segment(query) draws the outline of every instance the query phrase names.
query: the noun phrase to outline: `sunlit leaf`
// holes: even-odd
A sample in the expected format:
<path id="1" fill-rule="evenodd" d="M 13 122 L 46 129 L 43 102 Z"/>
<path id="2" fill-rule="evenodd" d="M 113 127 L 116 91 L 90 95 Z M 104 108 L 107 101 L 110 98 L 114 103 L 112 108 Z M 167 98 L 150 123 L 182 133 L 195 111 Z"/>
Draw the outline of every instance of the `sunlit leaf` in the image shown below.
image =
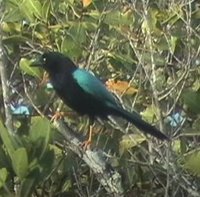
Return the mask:
<path id="1" fill-rule="evenodd" d="M 142 25 L 142 29 L 145 34 L 147 31 L 148 35 L 150 33 L 156 33 L 156 35 L 161 35 L 162 33 L 162 31 L 158 29 L 157 25 L 158 21 L 157 17 L 158 11 L 159 13 L 158 9 L 154 8 L 150 8 L 148 11 L 148 13 L 146 17 L 145 17 L 143 22 Z"/>
<path id="2" fill-rule="evenodd" d="M 29 21 L 33 22 L 35 19 L 35 17 L 41 18 L 42 8 L 42 6 L 39 0 L 26 0 L 20 1 L 22 0 L 17 0 L 17 5 L 18 5 L 20 10 Z"/>
<path id="3" fill-rule="evenodd" d="M 40 69 L 36 67 L 32 67 L 30 66 L 32 62 L 29 60 L 25 58 L 21 58 L 20 62 L 19 63 L 20 69 L 25 72 L 25 73 L 35 77 L 41 78 L 42 74 L 41 70 Z"/>
<path id="4" fill-rule="evenodd" d="M 174 152 L 179 153 L 181 152 L 181 140 L 177 139 L 179 140 L 174 140 L 172 143 L 172 148 Z"/>
<path id="5" fill-rule="evenodd" d="M 146 140 L 146 137 L 140 134 L 128 134 L 123 136 L 121 141 L 120 142 L 119 151 L 121 156 L 124 152 L 125 151 L 126 151 L 136 146 L 137 146 Z"/>
<path id="6" fill-rule="evenodd" d="M 20 32 L 21 30 L 21 24 L 16 22 L 15 23 L 13 22 L 2 22 L 0 25 L 0 26 L 2 30 L 3 31 L 7 33 L 9 33 Z"/>
<path id="7" fill-rule="evenodd" d="M 193 84 L 192 86 L 192 90 L 196 92 L 199 90 L 200 90 L 200 79 L 198 77 Z"/>
<path id="8" fill-rule="evenodd" d="M 83 7 L 88 7 L 92 2 L 92 0 L 82 0 L 83 4 Z"/>
<path id="9" fill-rule="evenodd" d="M 158 107 L 157 109 L 155 105 L 150 105 L 152 106 L 148 106 L 145 111 L 141 112 L 141 114 L 144 118 L 146 120 L 151 123 L 152 121 L 153 123 L 155 119 L 156 121 L 158 117 Z"/>

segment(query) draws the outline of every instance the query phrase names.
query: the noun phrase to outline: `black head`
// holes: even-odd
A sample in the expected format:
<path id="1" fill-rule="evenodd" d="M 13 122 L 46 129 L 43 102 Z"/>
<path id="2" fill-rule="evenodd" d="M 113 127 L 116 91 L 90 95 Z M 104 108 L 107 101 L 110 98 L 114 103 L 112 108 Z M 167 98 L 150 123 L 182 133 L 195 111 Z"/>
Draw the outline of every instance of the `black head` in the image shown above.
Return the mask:
<path id="1" fill-rule="evenodd" d="M 74 63 L 66 56 L 61 53 L 57 52 L 45 52 L 47 53 L 43 53 L 39 58 L 39 59 L 32 63 L 31 66 L 37 66 L 41 67 L 47 71 L 47 72 L 51 74 L 52 73 L 61 72 L 67 69 L 68 68 L 72 69 L 76 69 L 76 67 Z"/>

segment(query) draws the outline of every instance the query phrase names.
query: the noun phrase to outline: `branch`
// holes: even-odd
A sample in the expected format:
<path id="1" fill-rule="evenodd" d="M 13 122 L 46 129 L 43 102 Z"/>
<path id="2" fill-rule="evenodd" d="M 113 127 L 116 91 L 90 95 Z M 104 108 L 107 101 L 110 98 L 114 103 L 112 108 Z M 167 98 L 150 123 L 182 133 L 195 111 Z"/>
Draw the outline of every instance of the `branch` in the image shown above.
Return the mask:
<path id="1" fill-rule="evenodd" d="M 124 192 L 122 186 L 121 180 L 121 176 L 117 171 L 110 167 L 110 166 L 105 160 L 103 151 L 97 150 L 88 150 L 84 151 L 80 145 L 82 143 L 78 138 L 72 129 L 67 126 L 63 121 L 54 121 L 55 126 L 58 128 L 59 132 L 65 139 L 70 149 L 82 159 L 90 168 L 94 173 L 95 174 L 97 179 L 109 194 L 111 194 L 114 196 L 118 197 L 122 197 Z"/>
<path id="2" fill-rule="evenodd" d="M 5 111 L 5 117 L 6 119 L 5 124 L 7 128 L 11 135 L 12 133 L 13 135 L 12 119 L 12 115 L 10 109 L 9 102 L 10 104 L 9 95 L 8 78 L 7 76 L 6 67 L 5 55 L 2 43 L 2 33 L 0 28 L 0 31 L 0 64 L 0 73 L 3 96 L 3 99 Z M 2 16 L 0 20 L 0 24 L 2 24 L 3 16 Z"/>

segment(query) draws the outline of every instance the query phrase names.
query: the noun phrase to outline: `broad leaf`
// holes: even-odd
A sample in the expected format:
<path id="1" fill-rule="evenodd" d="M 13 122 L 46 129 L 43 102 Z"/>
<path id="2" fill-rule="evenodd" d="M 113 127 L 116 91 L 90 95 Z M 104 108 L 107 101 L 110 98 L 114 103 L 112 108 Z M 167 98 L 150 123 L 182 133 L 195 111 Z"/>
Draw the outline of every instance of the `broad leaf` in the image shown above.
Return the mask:
<path id="1" fill-rule="evenodd" d="M 28 157 L 27 152 L 25 148 L 18 148 L 14 153 L 12 158 L 12 162 L 13 168 L 18 177 L 22 180 L 27 174 L 28 172 Z"/>
<path id="2" fill-rule="evenodd" d="M 50 137 L 50 121 L 48 119 L 40 117 L 41 116 L 35 116 L 37 117 L 32 117 L 31 123 L 30 134 L 30 139 L 35 145 L 40 147 L 35 147 L 40 149 L 40 158 L 43 155 L 48 145 L 48 144 Z"/>
<path id="3" fill-rule="evenodd" d="M 7 129 L 3 126 L 2 122 L 0 120 L 0 135 L 4 145 L 5 145 L 6 149 L 7 150 L 10 157 L 12 158 L 14 152 L 16 147 L 17 147 L 17 145 L 14 138 L 9 134 Z"/>
<path id="4" fill-rule="evenodd" d="M 124 135 L 121 141 L 120 140 L 120 145 L 119 150 L 121 156 L 124 152 L 125 151 L 126 151 L 136 146 L 137 146 L 146 140 L 145 136 L 138 134 L 127 134 L 129 135 Z"/>
<path id="5" fill-rule="evenodd" d="M 20 69 L 29 75 L 40 78 L 42 77 L 42 73 L 39 68 L 35 67 L 32 67 L 30 66 L 32 62 L 30 60 L 23 58 L 22 57 L 19 63 Z"/>
<path id="6" fill-rule="evenodd" d="M 1 190 L 2 186 L 4 186 L 5 183 L 8 175 L 8 173 L 6 169 L 7 168 L 1 168 L 0 171 L 0 188 Z"/>
<path id="7" fill-rule="evenodd" d="M 200 176 L 200 151 L 198 150 L 194 150 L 196 151 L 192 151 L 185 156 L 185 159 L 184 168 L 188 170 L 193 174 L 199 176 Z"/>

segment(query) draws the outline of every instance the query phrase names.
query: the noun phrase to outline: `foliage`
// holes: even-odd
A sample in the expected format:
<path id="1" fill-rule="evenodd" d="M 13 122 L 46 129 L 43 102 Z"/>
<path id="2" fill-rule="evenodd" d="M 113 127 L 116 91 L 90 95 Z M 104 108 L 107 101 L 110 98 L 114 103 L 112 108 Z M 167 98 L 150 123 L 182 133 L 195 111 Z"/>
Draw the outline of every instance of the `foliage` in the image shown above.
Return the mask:
<path id="1" fill-rule="evenodd" d="M 160 123 L 168 135 L 174 138 L 172 143 L 168 144 L 151 140 L 139 134 L 133 126 L 118 120 L 125 133 L 119 131 L 118 125 L 109 124 L 105 122 L 105 127 L 99 123 L 95 123 L 95 132 L 93 146 L 104 150 L 109 156 L 110 165 L 119 170 L 124 177 L 123 185 L 127 196 L 196 196 L 200 188 L 199 183 L 200 167 L 199 138 L 200 132 L 199 123 L 200 57 L 199 53 L 200 35 L 199 25 L 200 9 L 198 1 L 137 1 L 119 0 L 113 1 L 81 0 L 64 0 L 60 1 L 44 0 L 9 0 L 1 2 L 4 11 L 1 15 L 1 38 L 6 61 L 10 93 L 10 103 L 12 107 L 13 123 L 15 134 L 9 135 L 8 131 L 3 125 L 5 121 L 2 90 L 0 87 L 1 101 L 0 108 L 1 112 L 0 131 L 0 196 L 101 196 L 106 195 L 106 191 L 101 187 L 86 165 L 73 153 L 62 145 L 63 140 L 48 119 L 60 106 L 60 99 L 53 97 L 54 93 L 47 80 L 43 80 L 43 71 L 37 68 L 30 67 L 31 62 L 40 54 L 47 50 L 55 50 L 66 54 L 81 67 L 92 70 L 123 103 L 124 107 L 133 110 L 140 111 L 144 119 L 151 123 Z M 71 114 L 64 119 L 68 125 L 81 135 L 87 130 L 87 118 Z M 62 111 L 69 113 L 70 109 L 66 106 L 62 106 Z M 20 106 L 25 106 L 25 113 L 19 111 Z"/>

